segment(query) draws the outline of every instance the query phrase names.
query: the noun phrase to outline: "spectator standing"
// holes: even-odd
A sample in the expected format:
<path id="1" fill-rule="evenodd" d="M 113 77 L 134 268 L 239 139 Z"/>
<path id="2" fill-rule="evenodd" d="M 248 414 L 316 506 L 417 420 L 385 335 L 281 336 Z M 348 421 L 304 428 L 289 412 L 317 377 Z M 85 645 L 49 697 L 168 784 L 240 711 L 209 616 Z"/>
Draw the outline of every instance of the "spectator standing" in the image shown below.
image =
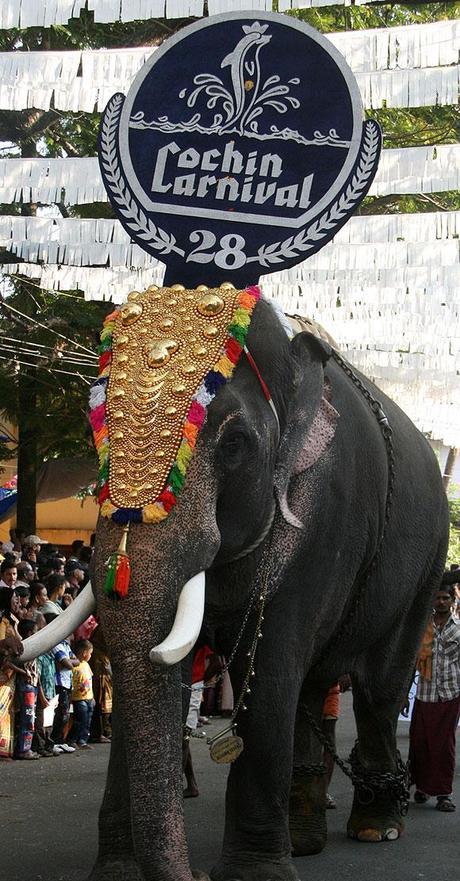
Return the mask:
<path id="1" fill-rule="evenodd" d="M 62 598 L 65 592 L 67 582 L 64 575 L 53 574 L 49 576 L 46 581 L 46 586 L 48 597 L 41 610 L 44 615 L 50 614 L 57 615 L 62 613 L 63 609 L 61 603 Z"/>
<path id="2" fill-rule="evenodd" d="M 29 562 L 25 561 L 20 561 L 17 565 L 17 577 L 16 586 L 30 587 L 32 583 L 34 583 L 35 578 L 35 574 L 34 570 L 32 566 Z"/>
<path id="3" fill-rule="evenodd" d="M 76 561 L 69 561 L 66 566 L 66 575 L 68 582 L 68 592 L 71 594 L 73 599 L 75 599 L 81 588 L 85 577 L 85 573 L 81 567 L 81 564 Z"/>
<path id="4" fill-rule="evenodd" d="M 46 624 L 44 616 L 43 609 L 48 599 L 47 591 L 45 585 L 39 582 L 33 582 L 30 588 L 30 595 L 29 604 L 27 608 L 27 617 L 36 622 L 39 630 Z"/>
<path id="5" fill-rule="evenodd" d="M 90 663 L 93 673 L 93 689 L 95 701 L 91 730 L 91 740 L 103 743 L 110 741 L 112 733 L 111 720 L 113 694 L 112 675 L 112 670 L 102 629 L 99 624 L 91 634 L 91 641 L 93 645 L 93 652 Z"/>
<path id="6" fill-rule="evenodd" d="M 62 640 L 52 651 L 56 668 L 55 679 L 58 698 L 58 705 L 55 714 L 51 738 L 61 752 L 74 752 L 74 748 L 65 743 L 66 730 L 70 717 L 70 708 L 72 688 L 72 670 L 80 663 L 74 654 L 67 640 Z M 47 624 L 51 620 L 51 616 L 46 613 Z M 59 578 L 62 576 L 54 576 Z"/>
<path id="7" fill-rule="evenodd" d="M 41 550 L 42 546 L 48 543 L 37 535 L 33 534 L 28 536 L 24 539 L 23 546 L 24 558 L 27 559 L 27 552 L 31 550 L 33 552 L 38 556 Z"/>
<path id="8" fill-rule="evenodd" d="M 34 760 L 39 759 L 39 755 L 32 750 L 32 742 L 35 726 L 36 709 L 39 679 L 37 661 L 32 660 L 25 663 L 23 667 L 23 675 L 17 675 L 17 692 L 19 708 L 18 719 L 18 729 L 15 753 L 15 758 L 22 760 Z M 18 625 L 18 632 L 24 640 L 37 631 L 37 624 L 30 619 L 21 619 Z"/>
<path id="9" fill-rule="evenodd" d="M 0 760 L 12 760 L 14 739 L 14 702 L 16 683 L 16 675 L 17 669 L 10 657 L 0 659 Z M 17 630 L 18 620 L 15 613 L 19 606 L 19 600 L 14 590 L 3 585 L 0 589 L 0 643 L 3 651 L 11 646 L 12 652 L 19 651 L 21 641 Z"/>
<path id="10" fill-rule="evenodd" d="M 57 555 L 51 555 L 47 561 L 47 565 L 50 570 L 50 574 L 55 574 L 64 575 L 64 563 L 61 557 Z"/>
<path id="11" fill-rule="evenodd" d="M 0 587 L 7 587 L 11 589 L 14 589 L 17 579 L 17 567 L 16 563 L 12 558 L 7 556 L 0 565 Z"/>
<path id="12" fill-rule="evenodd" d="M 43 757 L 61 754 L 62 750 L 54 745 L 51 735 L 54 719 L 54 710 L 52 709 L 56 696 L 55 671 L 56 670 L 53 652 L 49 652 L 38 656 L 37 662 L 39 677 L 39 685 L 37 701 L 35 733 L 33 745 L 38 753 Z M 53 718 L 45 719 L 45 712 Z"/>
<path id="13" fill-rule="evenodd" d="M 94 698 L 92 684 L 92 672 L 89 661 L 93 652 L 93 646 L 89 640 L 83 639 L 77 642 L 75 646 L 75 654 L 79 661 L 78 666 L 73 667 L 72 676 L 73 724 L 68 743 L 81 749 L 91 749 L 88 742 L 94 706 Z"/>
<path id="14" fill-rule="evenodd" d="M 436 808 L 443 812 L 452 812 L 457 809 L 451 797 L 455 763 L 455 736 L 460 713 L 460 623 L 451 613 L 452 593 L 442 585 L 435 598 L 433 615 L 425 632 L 417 660 L 419 676 L 410 729 L 410 742 L 409 757 L 412 780 L 416 787 L 414 799 L 419 804 L 427 801 L 432 795 L 437 798 Z"/>
<path id="15" fill-rule="evenodd" d="M 77 539 L 72 542 L 70 555 L 67 562 L 78 562 L 80 549 L 84 546 L 84 541 L 81 539 Z"/>
<path id="16" fill-rule="evenodd" d="M 30 590 L 28 586 L 19 585 L 16 583 L 15 587 L 15 591 L 19 599 L 20 604 L 18 614 L 18 618 L 23 619 L 28 617 L 27 612 L 30 599 Z"/>

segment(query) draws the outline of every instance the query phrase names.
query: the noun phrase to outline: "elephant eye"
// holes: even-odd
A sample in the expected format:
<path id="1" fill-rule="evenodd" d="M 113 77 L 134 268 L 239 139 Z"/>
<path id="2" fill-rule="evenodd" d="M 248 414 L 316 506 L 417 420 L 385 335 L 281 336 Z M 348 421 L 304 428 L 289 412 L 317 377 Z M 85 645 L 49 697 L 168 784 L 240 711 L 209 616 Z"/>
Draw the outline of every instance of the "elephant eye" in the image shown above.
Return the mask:
<path id="1" fill-rule="evenodd" d="M 219 446 L 219 457 L 224 465 L 232 467 L 240 464 L 247 450 L 248 444 L 248 439 L 246 434 L 242 431 L 236 431 L 228 432 L 223 438 Z"/>

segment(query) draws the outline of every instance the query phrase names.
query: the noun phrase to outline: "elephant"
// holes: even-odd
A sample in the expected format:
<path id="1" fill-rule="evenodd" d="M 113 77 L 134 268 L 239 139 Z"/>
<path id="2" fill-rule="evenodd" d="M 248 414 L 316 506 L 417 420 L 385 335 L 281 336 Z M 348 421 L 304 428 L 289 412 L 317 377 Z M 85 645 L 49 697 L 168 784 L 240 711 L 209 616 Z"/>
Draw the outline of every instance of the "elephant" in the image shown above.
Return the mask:
<path id="1" fill-rule="evenodd" d="M 99 818 L 99 853 L 89 881 L 193 881 L 189 864 L 183 817 L 181 758 L 182 732 L 181 659 L 191 649 L 203 619 L 193 589 L 205 577 L 205 621 L 217 631 L 221 648 L 232 661 L 230 672 L 240 707 L 236 721 L 245 748 L 229 770 L 222 855 L 210 874 L 212 881 L 299 881 L 294 856 L 320 852 L 326 843 L 325 786 L 321 766 L 322 746 L 315 733 L 327 689 L 345 672 L 351 675 L 358 740 L 352 756 L 355 789 L 347 830 L 350 837 L 363 841 L 392 840 L 402 833 L 405 775 L 396 747 L 396 724 L 413 669 L 415 656 L 444 567 L 448 536 L 447 505 L 438 464 L 430 445 L 400 409 L 319 336 L 304 329 L 290 339 L 277 310 L 263 298 L 255 305 L 246 346 L 232 377 L 210 404 L 178 503 L 162 523 L 131 523 L 129 537 L 132 583 L 124 600 L 115 601 L 103 591 L 104 565 L 120 538 L 122 526 L 100 516 L 90 584 L 69 610 L 47 627 L 75 628 L 66 616 L 85 617 L 92 606 L 92 589 L 112 661 L 114 681 L 113 737 L 105 792 Z M 36 634 L 25 652 L 37 651 Z M 199 616 L 188 629 L 187 614 Z"/>

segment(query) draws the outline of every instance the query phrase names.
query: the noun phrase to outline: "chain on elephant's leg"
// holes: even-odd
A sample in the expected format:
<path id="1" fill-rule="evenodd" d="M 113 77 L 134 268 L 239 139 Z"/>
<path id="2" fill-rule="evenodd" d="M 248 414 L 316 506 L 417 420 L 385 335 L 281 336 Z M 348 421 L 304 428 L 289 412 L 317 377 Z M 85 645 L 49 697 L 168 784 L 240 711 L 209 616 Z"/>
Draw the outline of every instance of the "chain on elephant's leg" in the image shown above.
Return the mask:
<path id="1" fill-rule="evenodd" d="M 354 707 L 359 739 L 353 750 L 350 758 L 354 781 L 354 798 L 351 812 L 347 825 L 347 833 L 350 838 L 364 842 L 376 842 L 397 840 L 404 830 L 405 803 L 408 798 L 407 770 L 396 749 L 395 733 L 397 717 L 401 699 L 379 704 L 372 700 L 359 683 L 354 681 L 353 686 Z"/>

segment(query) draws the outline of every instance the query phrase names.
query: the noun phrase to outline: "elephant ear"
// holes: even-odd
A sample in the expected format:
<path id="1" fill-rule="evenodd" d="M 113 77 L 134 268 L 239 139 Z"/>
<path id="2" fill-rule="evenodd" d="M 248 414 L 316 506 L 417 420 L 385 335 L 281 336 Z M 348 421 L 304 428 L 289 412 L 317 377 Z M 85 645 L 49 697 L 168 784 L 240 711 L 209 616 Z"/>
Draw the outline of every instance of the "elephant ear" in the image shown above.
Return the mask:
<path id="1" fill-rule="evenodd" d="M 290 511 L 287 497 L 289 484 L 292 477 L 311 467 L 327 449 L 333 439 L 338 413 L 326 398 L 330 396 L 330 386 L 325 386 L 324 369 L 332 350 L 328 343 L 308 332 L 302 332 L 294 337 L 291 344 L 291 354 L 294 364 L 294 390 L 289 403 L 287 424 L 280 443 L 275 473 L 274 485 L 275 493 L 283 517 L 289 524 L 299 528 L 303 527 L 301 521 Z"/>

